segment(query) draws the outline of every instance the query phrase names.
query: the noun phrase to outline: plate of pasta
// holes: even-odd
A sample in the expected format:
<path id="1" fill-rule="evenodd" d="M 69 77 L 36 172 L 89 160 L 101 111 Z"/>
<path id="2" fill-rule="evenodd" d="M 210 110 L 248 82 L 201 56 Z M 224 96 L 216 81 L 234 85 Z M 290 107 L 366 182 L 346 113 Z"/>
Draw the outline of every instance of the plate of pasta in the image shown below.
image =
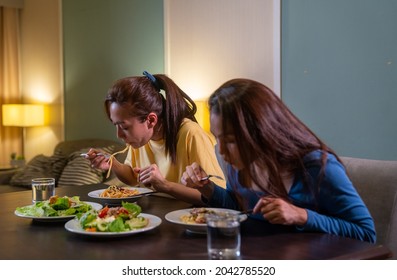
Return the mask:
<path id="1" fill-rule="evenodd" d="M 89 197 L 97 199 L 103 204 L 110 205 L 121 205 L 122 202 L 135 202 L 140 198 L 144 196 L 148 195 L 154 192 L 152 189 L 140 187 L 121 187 L 114 185 L 112 185 L 107 188 L 91 191 L 88 195 Z"/>
<path id="2" fill-rule="evenodd" d="M 206 214 L 217 213 L 221 213 L 228 214 L 226 213 L 235 214 L 240 214 L 241 212 L 236 210 L 221 208 L 212 208 L 203 207 L 199 208 L 191 208 L 178 210 L 170 212 L 165 215 L 165 219 L 170 222 L 176 224 L 180 225 L 186 228 L 187 231 L 193 233 L 206 234 L 207 230 L 206 219 Z M 241 213 L 240 218 L 240 222 L 247 220 L 247 215 Z"/>

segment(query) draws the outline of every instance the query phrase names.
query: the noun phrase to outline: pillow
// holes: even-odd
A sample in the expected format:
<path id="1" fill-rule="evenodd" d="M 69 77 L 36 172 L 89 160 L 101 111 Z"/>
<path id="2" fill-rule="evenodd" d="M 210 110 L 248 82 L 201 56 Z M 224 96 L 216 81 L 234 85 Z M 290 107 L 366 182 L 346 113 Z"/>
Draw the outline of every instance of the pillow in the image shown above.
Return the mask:
<path id="1" fill-rule="evenodd" d="M 68 161 L 62 172 L 58 181 L 58 186 L 77 186 L 91 184 L 95 184 L 103 182 L 105 174 L 103 170 L 91 167 L 91 162 L 83 157 L 81 157 L 81 153 L 86 153 L 89 148 L 85 148 L 78 151 L 71 153 L 68 158 Z M 111 146 L 100 149 L 107 153 L 113 153 L 115 146 Z"/>
<path id="2" fill-rule="evenodd" d="M 58 180 L 63 170 L 67 163 L 67 157 L 64 156 L 61 151 L 55 151 L 53 155 L 51 157 L 51 169 L 55 179 Z"/>
<path id="3" fill-rule="evenodd" d="M 61 153 L 55 153 L 54 155 L 49 157 L 42 154 L 36 156 L 30 161 L 19 171 L 14 174 L 11 179 L 10 182 L 11 185 L 31 187 L 31 181 L 33 178 L 48 177 L 58 179 L 63 169 L 66 164 L 67 160 Z"/>

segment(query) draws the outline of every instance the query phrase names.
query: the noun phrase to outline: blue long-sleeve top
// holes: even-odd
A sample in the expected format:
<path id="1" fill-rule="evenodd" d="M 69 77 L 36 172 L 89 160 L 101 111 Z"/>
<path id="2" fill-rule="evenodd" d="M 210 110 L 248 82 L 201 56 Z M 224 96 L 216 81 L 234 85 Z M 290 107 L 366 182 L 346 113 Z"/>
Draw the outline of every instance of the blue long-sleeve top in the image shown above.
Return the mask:
<path id="1" fill-rule="evenodd" d="M 304 186 L 303 174 L 297 172 L 294 177 L 294 181 L 288 193 L 288 197 L 293 204 L 299 207 L 306 209 L 308 217 L 306 224 L 302 226 L 296 226 L 295 231 L 301 231 L 322 232 L 356 239 L 375 243 L 376 237 L 374 222 L 366 206 L 357 192 L 348 176 L 344 167 L 333 154 L 328 154 L 324 174 L 318 186 L 321 164 L 321 151 L 315 151 L 306 155 L 303 159 L 304 164 L 310 179 L 312 187 Z M 226 190 L 216 185 L 212 196 L 208 201 L 208 206 L 213 207 L 220 207 L 239 210 L 241 206 L 237 203 L 236 191 L 245 200 L 247 209 L 252 209 L 256 204 L 261 196 L 266 193 L 254 191 L 243 186 L 239 182 L 239 172 L 229 165 L 227 167 L 228 182 Z M 263 215 L 257 214 L 250 217 L 264 220 Z M 290 227 L 285 227 L 286 231 L 290 231 Z"/>

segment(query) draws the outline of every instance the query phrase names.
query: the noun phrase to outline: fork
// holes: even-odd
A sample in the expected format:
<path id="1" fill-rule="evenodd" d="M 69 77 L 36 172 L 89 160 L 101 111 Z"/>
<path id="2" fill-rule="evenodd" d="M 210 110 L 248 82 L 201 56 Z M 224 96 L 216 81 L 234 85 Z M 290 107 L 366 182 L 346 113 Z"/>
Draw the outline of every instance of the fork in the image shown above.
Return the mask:
<path id="1" fill-rule="evenodd" d="M 207 175 L 207 176 L 200 179 L 200 181 L 205 181 L 212 177 L 217 178 L 221 180 L 223 180 L 225 179 L 220 176 L 216 175 Z"/>
<path id="2" fill-rule="evenodd" d="M 252 214 L 253 213 L 253 209 L 249 209 L 247 210 L 242 211 L 238 214 L 242 215 L 247 214 L 245 215 Z"/>
<path id="3" fill-rule="evenodd" d="M 110 155 L 102 153 L 96 153 L 96 156 L 103 156 L 107 159 L 110 158 Z M 87 153 L 83 153 L 79 155 L 83 157 L 85 158 L 88 158 L 89 157 Z"/>

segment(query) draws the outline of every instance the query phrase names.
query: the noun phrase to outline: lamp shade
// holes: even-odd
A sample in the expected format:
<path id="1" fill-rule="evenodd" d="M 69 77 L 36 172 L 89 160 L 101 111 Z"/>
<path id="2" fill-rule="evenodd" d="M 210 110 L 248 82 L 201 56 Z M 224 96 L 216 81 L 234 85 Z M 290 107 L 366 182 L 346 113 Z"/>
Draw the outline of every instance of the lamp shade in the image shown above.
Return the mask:
<path id="1" fill-rule="evenodd" d="M 3 126 L 29 127 L 34 126 L 40 126 L 44 125 L 44 105 L 34 104 L 3 104 L 2 107 L 2 120 Z"/>

